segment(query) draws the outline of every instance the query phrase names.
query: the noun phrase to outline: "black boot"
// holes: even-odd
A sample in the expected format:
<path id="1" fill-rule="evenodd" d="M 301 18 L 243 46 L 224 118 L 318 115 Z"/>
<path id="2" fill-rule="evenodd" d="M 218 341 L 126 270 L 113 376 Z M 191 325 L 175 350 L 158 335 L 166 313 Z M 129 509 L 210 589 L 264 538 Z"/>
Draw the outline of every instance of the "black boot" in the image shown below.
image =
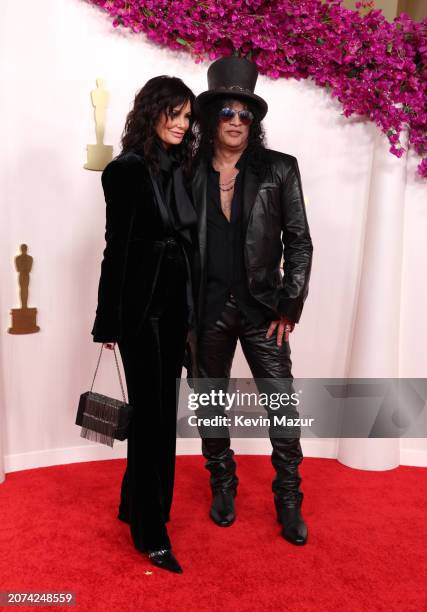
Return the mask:
<path id="1" fill-rule="evenodd" d="M 236 492 L 230 489 L 220 489 L 212 492 L 213 496 L 210 512 L 210 516 L 216 524 L 222 527 L 227 527 L 233 524 L 235 517 L 234 499 Z"/>
<path id="2" fill-rule="evenodd" d="M 204 438 L 202 441 L 202 451 L 204 456 L 207 461 L 205 467 L 211 473 L 210 481 L 212 493 L 212 502 L 210 512 L 210 516 L 217 525 L 224 527 L 229 526 L 234 522 L 235 518 L 234 498 L 237 492 L 238 479 L 236 475 L 236 465 L 234 459 L 234 453 L 229 446 L 230 442 L 229 439 L 217 438 Z"/>
<path id="3" fill-rule="evenodd" d="M 301 514 L 301 507 L 303 495 L 299 488 L 302 479 L 297 468 L 302 461 L 303 457 L 299 436 L 295 438 L 285 437 L 278 437 L 270 436 L 273 448 L 272 463 L 276 471 L 276 476 L 272 485 L 276 510 L 278 519 L 282 526 L 282 536 L 288 541 L 297 545 L 302 545 L 306 543 L 308 534 L 306 525 Z"/>
<path id="4" fill-rule="evenodd" d="M 303 493 L 299 491 L 299 498 L 293 505 L 288 501 L 275 497 L 275 504 L 278 520 L 282 527 L 282 536 L 289 542 L 296 545 L 302 545 L 306 544 L 308 536 L 308 530 L 301 513 L 301 506 L 303 498 Z"/>
<path id="5" fill-rule="evenodd" d="M 299 438 L 288 438 L 284 437 L 278 438 L 270 437 L 273 448 L 271 459 L 276 475 L 272 484 L 272 490 L 276 498 L 280 498 L 285 502 L 289 502 L 290 506 L 294 505 L 300 501 L 300 491 L 299 489 L 302 479 L 299 473 L 299 466 L 303 459 L 303 456 Z"/>

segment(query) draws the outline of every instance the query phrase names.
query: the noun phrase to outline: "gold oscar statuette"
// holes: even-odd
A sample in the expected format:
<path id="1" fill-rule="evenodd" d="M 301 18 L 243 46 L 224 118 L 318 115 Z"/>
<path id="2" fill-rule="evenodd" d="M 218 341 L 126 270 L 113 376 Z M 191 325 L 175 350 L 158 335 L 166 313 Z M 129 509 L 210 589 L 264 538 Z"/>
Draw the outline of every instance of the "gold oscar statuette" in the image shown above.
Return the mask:
<path id="1" fill-rule="evenodd" d="M 113 146 L 103 144 L 105 127 L 106 109 L 108 104 L 109 96 L 108 92 L 104 88 L 104 81 L 98 77 L 96 80 L 96 88 L 91 93 L 91 99 L 94 109 L 96 140 L 96 144 L 87 144 L 87 162 L 84 166 L 85 169 L 92 170 L 102 171 L 108 163 L 112 160 L 113 154 Z"/>
<path id="2" fill-rule="evenodd" d="M 33 257 L 27 254 L 28 248 L 26 244 L 20 244 L 20 254 L 14 258 L 15 266 L 18 273 L 18 280 L 19 284 L 21 308 L 12 308 L 10 312 L 12 320 L 12 326 L 7 330 L 11 334 L 26 334 L 38 332 L 41 329 L 36 325 L 37 312 L 37 308 L 28 308 L 28 292 L 30 276 L 30 272 L 33 264 Z"/>

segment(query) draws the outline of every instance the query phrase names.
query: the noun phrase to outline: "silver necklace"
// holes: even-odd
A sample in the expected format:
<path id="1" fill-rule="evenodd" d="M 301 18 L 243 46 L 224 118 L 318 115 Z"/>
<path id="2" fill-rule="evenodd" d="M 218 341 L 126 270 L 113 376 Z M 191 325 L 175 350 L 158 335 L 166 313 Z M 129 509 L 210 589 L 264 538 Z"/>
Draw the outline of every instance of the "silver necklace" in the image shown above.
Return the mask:
<path id="1" fill-rule="evenodd" d="M 227 181 L 223 183 L 220 183 L 221 186 L 226 186 L 233 182 L 235 182 L 237 175 L 236 173 L 236 175 L 232 177 L 232 178 Z"/>
<path id="2" fill-rule="evenodd" d="M 232 178 L 227 181 L 223 183 L 219 183 L 220 190 L 223 191 L 231 191 L 234 187 L 238 172 Z"/>
<path id="3" fill-rule="evenodd" d="M 234 187 L 234 186 L 236 179 L 237 174 L 236 176 L 232 178 L 232 179 L 224 183 L 219 183 L 220 190 L 224 192 L 225 191 L 231 191 Z"/>
<path id="4" fill-rule="evenodd" d="M 221 191 L 225 192 L 230 191 L 234 188 L 234 184 L 236 180 L 238 173 L 238 171 L 232 178 L 227 181 L 223 183 L 219 183 L 219 187 Z M 216 170 L 214 162 L 213 161 L 213 166 L 215 170 Z"/>

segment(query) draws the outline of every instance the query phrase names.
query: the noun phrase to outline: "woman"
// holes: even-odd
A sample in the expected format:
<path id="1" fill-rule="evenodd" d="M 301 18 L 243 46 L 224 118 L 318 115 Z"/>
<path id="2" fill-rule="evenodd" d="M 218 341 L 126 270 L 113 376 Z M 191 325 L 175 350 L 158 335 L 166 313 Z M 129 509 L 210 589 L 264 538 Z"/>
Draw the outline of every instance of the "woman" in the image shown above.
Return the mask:
<path id="1" fill-rule="evenodd" d="M 118 518 L 128 523 L 136 549 L 147 552 L 153 564 L 178 573 L 182 570 L 172 551 L 166 527 L 172 502 L 175 460 L 176 430 L 176 380 L 181 374 L 188 327 L 193 315 L 193 301 L 191 277 L 192 258 L 196 235 L 196 215 L 185 186 L 185 179 L 189 177 L 194 141 L 194 118 L 195 96 L 179 78 L 160 76 L 149 80 L 136 95 L 133 108 L 128 114 L 122 139 L 122 152 L 103 170 L 102 181 L 106 203 L 106 245 L 101 266 L 96 317 L 92 331 L 94 342 L 102 342 L 107 349 L 119 345 L 126 378 L 129 403 L 135 408 L 128 438 L 127 467 L 123 477 Z"/>

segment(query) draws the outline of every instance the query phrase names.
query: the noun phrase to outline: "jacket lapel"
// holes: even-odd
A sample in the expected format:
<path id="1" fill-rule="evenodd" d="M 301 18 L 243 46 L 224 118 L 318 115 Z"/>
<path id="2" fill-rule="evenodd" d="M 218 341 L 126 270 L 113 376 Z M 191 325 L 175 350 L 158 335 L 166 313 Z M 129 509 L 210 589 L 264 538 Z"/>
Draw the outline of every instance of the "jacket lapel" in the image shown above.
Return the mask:
<path id="1" fill-rule="evenodd" d="M 259 188 L 260 183 L 262 182 L 260 176 L 255 173 L 250 164 L 247 164 L 244 175 L 243 198 L 243 235 L 246 236 L 248 226 L 251 214 Z"/>
<path id="2" fill-rule="evenodd" d="M 198 236 L 200 259 L 200 267 L 201 275 L 199 289 L 199 312 L 201 312 L 203 295 L 202 294 L 206 269 L 206 255 L 207 233 L 207 169 L 206 164 L 202 161 L 199 165 L 195 173 L 192 183 L 192 193 L 194 205 L 197 214 Z"/>
<path id="3" fill-rule="evenodd" d="M 206 220 L 207 212 L 207 171 L 204 163 L 200 163 L 193 178 L 192 185 L 192 189 L 193 201 L 197 216 L 200 251 L 206 254 L 206 240 L 207 224 Z"/>

